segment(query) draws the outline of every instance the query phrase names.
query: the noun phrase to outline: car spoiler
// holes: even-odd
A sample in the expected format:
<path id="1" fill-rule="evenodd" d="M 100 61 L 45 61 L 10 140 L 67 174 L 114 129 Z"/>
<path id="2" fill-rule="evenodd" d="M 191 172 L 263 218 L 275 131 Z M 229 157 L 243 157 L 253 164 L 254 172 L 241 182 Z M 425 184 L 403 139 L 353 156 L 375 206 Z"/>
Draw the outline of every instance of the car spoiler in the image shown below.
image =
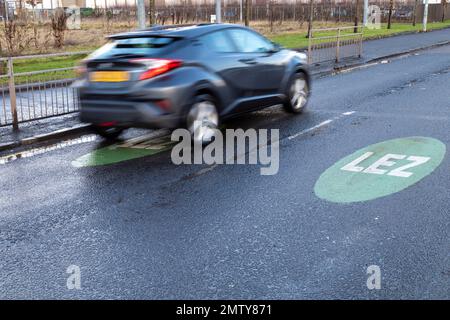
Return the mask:
<path id="1" fill-rule="evenodd" d="M 182 39 L 183 37 L 179 35 L 174 35 L 158 33 L 154 33 L 154 31 L 145 32 L 139 31 L 141 32 L 132 33 L 120 34 L 112 35 L 105 38 L 112 40 L 119 39 L 137 38 L 156 37 L 165 38 Z"/>

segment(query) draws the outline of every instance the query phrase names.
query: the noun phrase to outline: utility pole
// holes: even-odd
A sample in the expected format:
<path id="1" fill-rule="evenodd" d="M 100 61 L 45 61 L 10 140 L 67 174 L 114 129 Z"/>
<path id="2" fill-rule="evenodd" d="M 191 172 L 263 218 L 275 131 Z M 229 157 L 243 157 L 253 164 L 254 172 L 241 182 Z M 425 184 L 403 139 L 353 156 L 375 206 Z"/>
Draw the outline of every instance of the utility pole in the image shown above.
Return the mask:
<path id="1" fill-rule="evenodd" d="M 216 19 L 216 23 L 221 23 L 221 0 L 215 0 L 215 9 Z"/>
<path id="2" fill-rule="evenodd" d="M 368 2 L 369 2 L 368 0 L 364 0 L 364 4 L 363 17 L 363 26 L 366 27 L 368 22 L 368 6 L 369 8 Z"/>
<path id="3" fill-rule="evenodd" d="M 138 27 L 140 29 L 144 29 L 145 27 L 145 20 L 146 22 L 145 15 L 145 7 L 144 0 L 137 0 L 137 9 Z"/>
<path id="4" fill-rule="evenodd" d="M 427 31 L 427 27 L 428 13 L 429 0 L 425 0 L 424 12 L 423 19 L 423 31 L 425 32 Z"/>

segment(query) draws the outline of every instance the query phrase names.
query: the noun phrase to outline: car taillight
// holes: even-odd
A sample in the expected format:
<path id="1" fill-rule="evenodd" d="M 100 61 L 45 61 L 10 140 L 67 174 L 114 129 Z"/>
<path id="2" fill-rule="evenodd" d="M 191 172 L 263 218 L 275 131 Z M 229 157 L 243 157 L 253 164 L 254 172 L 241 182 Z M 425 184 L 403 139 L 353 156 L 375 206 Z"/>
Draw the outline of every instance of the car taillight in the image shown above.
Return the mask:
<path id="1" fill-rule="evenodd" d="M 146 80 L 167 72 L 178 67 L 182 65 L 182 61 L 178 60 L 164 59 L 132 59 L 131 62 L 145 65 L 148 69 L 140 75 L 139 80 Z"/>
<path id="2" fill-rule="evenodd" d="M 113 126 L 117 124 L 117 121 L 113 121 L 109 122 L 103 122 L 98 125 L 101 127 L 109 127 Z"/>

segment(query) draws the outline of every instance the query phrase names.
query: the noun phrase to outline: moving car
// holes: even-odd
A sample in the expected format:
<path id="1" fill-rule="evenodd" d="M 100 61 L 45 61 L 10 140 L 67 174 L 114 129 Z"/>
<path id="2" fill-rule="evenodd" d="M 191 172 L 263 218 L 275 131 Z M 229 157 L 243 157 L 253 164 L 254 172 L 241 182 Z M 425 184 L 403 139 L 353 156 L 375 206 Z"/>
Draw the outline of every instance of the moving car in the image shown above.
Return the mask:
<path id="1" fill-rule="evenodd" d="M 310 81 L 305 54 L 282 48 L 251 29 L 235 24 L 199 24 L 201 25 L 157 27 L 109 36 L 109 42 L 91 55 L 79 66 L 80 78 L 75 85 L 79 90 L 81 106 L 81 121 L 93 124 L 96 131 L 105 138 L 117 138 L 124 129 L 132 127 L 161 128 L 176 128 L 184 126 L 189 129 L 195 142 L 207 142 L 211 137 L 211 129 L 219 127 L 219 121 L 243 113 L 281 103 L 288 112 L 301 113 L 306 106 L 310 92 Z"/>

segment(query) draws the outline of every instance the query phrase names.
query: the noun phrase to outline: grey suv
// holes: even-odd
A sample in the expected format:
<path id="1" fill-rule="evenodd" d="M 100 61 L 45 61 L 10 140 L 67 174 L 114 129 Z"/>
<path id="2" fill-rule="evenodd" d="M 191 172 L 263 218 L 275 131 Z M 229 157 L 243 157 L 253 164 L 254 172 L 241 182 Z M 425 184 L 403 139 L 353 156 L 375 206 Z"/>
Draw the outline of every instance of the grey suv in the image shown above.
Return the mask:
<path id="1" fill-rule="evenodd" d="M 175 128 L 184 126 L 190 130 L 194 140 L 206 142 L 211 137 L 210 130 L 197 130 L 199 126 L 214 129 L 226 118 L 281 103 L 288 112 L 300 113 L 307 104 L 310 91 L 310 81 L 305 54 L 282 48 L 251 29 L 239 25 L 227 24 L 204 24 L 202 25 L 158 27 L 110 36 L 109 42 L 85 59 L 79 67 L 81 76 L 74 86 L 78 88 L 81 102 L 81 121 L 93 124 L 99 134 L 108 138 L 117 138 L 124 129 L 132 127 L 161 128 Z"/>

